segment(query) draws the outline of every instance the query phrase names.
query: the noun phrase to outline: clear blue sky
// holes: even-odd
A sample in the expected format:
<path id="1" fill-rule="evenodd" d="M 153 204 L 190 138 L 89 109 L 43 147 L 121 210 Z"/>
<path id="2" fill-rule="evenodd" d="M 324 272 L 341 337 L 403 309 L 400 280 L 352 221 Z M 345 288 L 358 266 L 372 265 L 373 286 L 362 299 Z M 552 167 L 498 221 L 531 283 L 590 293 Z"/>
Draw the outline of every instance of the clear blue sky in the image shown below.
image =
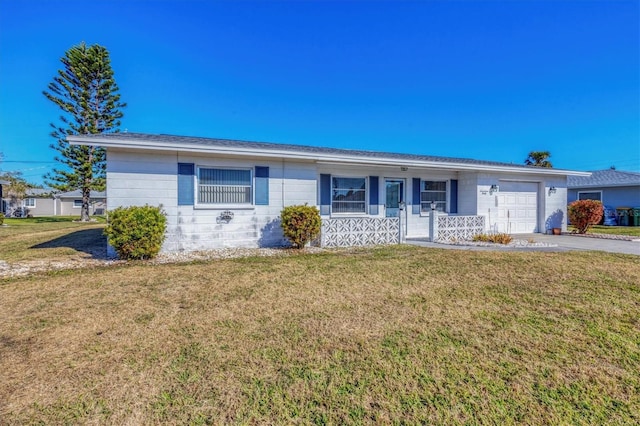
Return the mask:
<path id="1" fill-rule="evenodd" d="M 133 132 L 162 133 L 449 156 L 522 163 L 530 150 L 550 150 L 555 167 L 591 171 L 615 165 L 618 169 L 640 172 L 640 1 L 455 1 L 387 2 L 333 1 L 303 2 L 237 1 L 36 1 L 0 0 L 0 152 L 5 153 L 1 170 L 21 170 L 29 180 L 40 183 L 42 174 L 53 166 L 49 122 L 56 122 L 60 112 L 41 95 L 61 65 L 59 59 L 68 48 L 83 41 L 107 46 L 123 100 L 128 103 L 121 129 Z"/>

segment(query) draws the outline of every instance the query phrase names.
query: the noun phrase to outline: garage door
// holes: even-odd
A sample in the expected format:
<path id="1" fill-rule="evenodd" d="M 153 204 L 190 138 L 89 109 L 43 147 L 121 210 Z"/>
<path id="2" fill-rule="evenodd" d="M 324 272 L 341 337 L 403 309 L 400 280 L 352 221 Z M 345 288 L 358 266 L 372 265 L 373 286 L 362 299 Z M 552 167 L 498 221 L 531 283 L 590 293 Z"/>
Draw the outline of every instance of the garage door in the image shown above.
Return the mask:
<path id="1" fill-rule="evenodd" d="M 510 182 L 500 181 L 499 192 L 495 194 L 498 214 L 496 225 L 498 232 L 514 233 L 529 233 L 538 232 L 538 216 L 537 212 L 538 200 L 538 184 L 530 182 Z"/>

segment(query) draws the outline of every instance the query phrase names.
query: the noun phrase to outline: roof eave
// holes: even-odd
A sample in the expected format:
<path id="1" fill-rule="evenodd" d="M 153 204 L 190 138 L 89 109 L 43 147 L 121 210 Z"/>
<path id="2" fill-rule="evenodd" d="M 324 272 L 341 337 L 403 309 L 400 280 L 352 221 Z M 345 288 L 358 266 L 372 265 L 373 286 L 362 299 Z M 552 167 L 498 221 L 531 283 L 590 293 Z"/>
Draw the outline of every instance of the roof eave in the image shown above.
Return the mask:
<path id="1" fill-rule="evenodd" d="M 67 136 L 68 142 L 73 145 L 87 145 L 100 146 L 106 148 L 115 148 L 172 151 L 182 151 L 194 153 L 214 153 L 244 156 L 259 156 L 271 158 L 281 158 L 338 163 L 348 165 L 373 165 L 430 168 L 453 170 L 476 171 L 508 172 L 523 174 L 535 174 L 590 177 L 592 172 L 582 172 L 548 168 L 531 168 L 494 165 L 458 163 L 453 162 L 421 161 L 393 158 L 368 158 L 357 156 L 348 156 L 337 154 L 296 152 L 281 150 L 230 147 L 218 146 L 214 148 L 195 144 L 185 144 L 178 145 L 156 141 L 133 141 L 122 142 L 117 140 L 97 137 L 85 138 L 81 136 Z"/>
<path id="2" fill-rule="evenodd" d="M 593 189 L 603 188 L 626 187 L 631 187 L 640 186 L 640 183 L 618 183 L 616 184 L 600 184 L 578 185 L 568 185 L 568 189 Z"/>

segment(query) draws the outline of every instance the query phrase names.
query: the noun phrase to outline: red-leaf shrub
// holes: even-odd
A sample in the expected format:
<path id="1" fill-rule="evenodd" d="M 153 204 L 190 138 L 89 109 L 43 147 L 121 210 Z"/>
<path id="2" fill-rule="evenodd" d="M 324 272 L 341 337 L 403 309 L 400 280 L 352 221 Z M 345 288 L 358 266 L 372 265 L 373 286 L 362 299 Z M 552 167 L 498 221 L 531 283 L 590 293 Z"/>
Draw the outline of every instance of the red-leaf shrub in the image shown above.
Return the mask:
<path id="1" fill-rule="evenodd" d="M 571 223 L 579 234 L 585 234 L 590 226 L 598 224 L 602 219 L 604 211 L 604 207 L 600 201 L 590 200 L 577 200 L 568 205 L 568 216 Z"/>
<path id="2" fill-rule="evenodd" d="M 321 218 L 317 207 L 305 205 L 286 206 L 281 213 L 281 224 L 284 234 L 289 240 L 295 248 L 303 248 L 306 244 L 314 239 L 319 235 L 321 228 Z"/>

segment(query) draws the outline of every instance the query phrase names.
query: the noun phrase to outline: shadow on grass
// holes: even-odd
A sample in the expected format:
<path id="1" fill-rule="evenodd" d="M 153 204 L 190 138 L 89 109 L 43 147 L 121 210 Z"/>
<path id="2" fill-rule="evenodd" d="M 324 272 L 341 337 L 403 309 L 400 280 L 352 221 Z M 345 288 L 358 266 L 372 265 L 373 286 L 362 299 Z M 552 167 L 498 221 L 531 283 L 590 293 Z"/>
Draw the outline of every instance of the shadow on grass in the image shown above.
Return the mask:
<path id="1" fill-rule="evenodd" d="M 77 218 L 75 217 L 37 217 L 35 218 L 30 218 L 33 222 L 34 223 L 51 223 L 68 222 L 72 222 L 73 220 L 77 220 Z"/>
<path id="2" fill-rule="evenodd" d="M 86 229 L 73 232 L 68 234 L 30 247 L 32 249 L 65 248 L 70 248 L 80 252 L 86 253 L 95 259 L 106 259 L 106 238 L 103 234 L 103 229 Z"/>

